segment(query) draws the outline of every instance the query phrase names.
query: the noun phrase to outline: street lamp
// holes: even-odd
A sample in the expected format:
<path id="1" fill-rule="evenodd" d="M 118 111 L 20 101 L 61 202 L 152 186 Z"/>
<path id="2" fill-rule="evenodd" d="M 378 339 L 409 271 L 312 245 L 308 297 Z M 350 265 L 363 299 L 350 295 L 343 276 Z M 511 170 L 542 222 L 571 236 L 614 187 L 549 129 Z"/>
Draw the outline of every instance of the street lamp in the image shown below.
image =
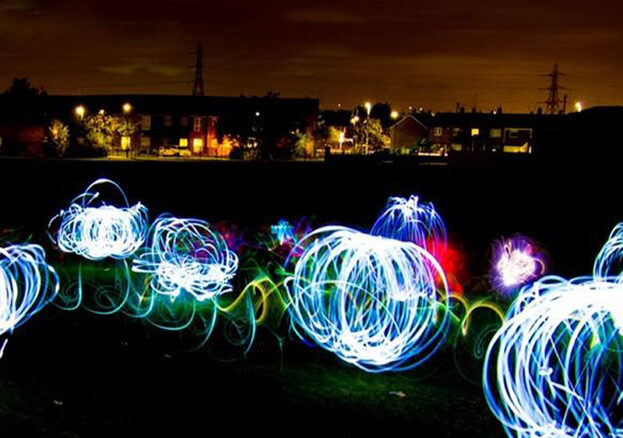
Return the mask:
<path id="1" fill-rule="evenodd" d="M 365 106 L 367 113 L 368 119 L 370 116 L 371 111 L 372 107 L 372 105 L 369 101 L 367 102 L 366 102 L 364 106 Z"/>
<path id="2" fill-rule="evenodd" d="M 398 119 L 399 115 L 398 111 L 394 111 L 396 110 L 390 112 L 392 113 L 390 115 L 391 119 L 396 120 Z"/>
<path id="3" fill-rule="evenodd" d="M 79 105 L 74 109 L 75 113 L 78 118 L 82 119 L 86 113 L 86 109 L 83 105 Z"/>
<path id="4" fill-rule="evenodd" d="M 127 102 L 125 103 L 124 103 L 122 107 L 123 113 L 127 114 L 131 112 L 133 108 L 131 104 Z"/>
<path id="5" fill-rule="evenodd" d="M 579 101 L 575 103 L 575 108 L 577 112 L 581 112 L 583 108 L 583 106 L 581 102 Z"/>

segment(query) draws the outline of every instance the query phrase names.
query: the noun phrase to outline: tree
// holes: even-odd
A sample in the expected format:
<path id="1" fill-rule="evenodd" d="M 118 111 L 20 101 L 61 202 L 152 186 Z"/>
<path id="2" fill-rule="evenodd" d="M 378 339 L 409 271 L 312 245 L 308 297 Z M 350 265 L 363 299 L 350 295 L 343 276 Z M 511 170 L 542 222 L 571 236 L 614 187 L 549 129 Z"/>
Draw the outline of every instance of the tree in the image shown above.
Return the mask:
<path id="1" fill-rule="evenodd" d="M 69 127 L 59 120 L 53 119 L 51 123 L 47 130 L 45 142 L 48 145 L 53 149 L 55 155 L 62 157 L 65 153 L 69 144 Z"/>
<path id="2" fill-rule="evenodd" d="M 115 137 L 131 137 L 138 131 L 138 124 L 134 119 L 127 117 L 120 118 L 102 113 L 95 115 L 87 116 L 82 120 L 81 124 L 84 131 L 84 137 L 88 145 L 97 150 L 101 150 L 109 153 L 112 147 Z"/>
<path id="3" fill-rule="evenodd" d="M 87 142 L 92 148 L 109 151 L 112 146 L 114 136 L 117 132 L 119 125 L 119 120 L 115 117 L 105 114 L 101 114 L 87 116 L 82 119 L 82 127 L 84 130 L 84 135 Z"/>
<path id="4" fill-rule="evenodd" d="M 45 96 L 48 94 L 41 88 L 36 88 L 31 84 L 27 78 L 13 78 L 11 86 L 3 94 L 14 97 L 28 97 Z"/>
<path id="5" fill-rule="evenodd" d="M 293 150 L 293 158 L 305 158 L 313 156 L 314 144 L 313 137 L 303 132 L 296 132 L 296 139 Z"/>
<path id="6" fill-rule="evenodd" d="M 380 121 L 377 119 L 366 119 L 355 127 L 358 140 L 358 144 L 365 147 L 366 143 L 370 150 L 378 150 L 386 148 L 389 146 L 390 140 L 389 136 L 385 132 Z"/>

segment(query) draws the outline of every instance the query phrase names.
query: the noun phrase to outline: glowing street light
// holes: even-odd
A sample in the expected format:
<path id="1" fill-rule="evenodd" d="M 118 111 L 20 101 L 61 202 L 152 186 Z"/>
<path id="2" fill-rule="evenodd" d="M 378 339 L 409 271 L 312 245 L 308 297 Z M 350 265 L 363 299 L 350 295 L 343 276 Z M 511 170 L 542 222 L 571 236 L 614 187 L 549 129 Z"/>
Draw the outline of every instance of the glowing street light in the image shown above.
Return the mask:
<path id="1" fill-rule="evenodd" d="M 371 112 L 372 106 L 371 102 L 367 101 L 369 102 L 366 102 L 364 106 L 365 106 L 367 113 L 368 117 L 369 117 Z"/>
<path id="2" fill-rule="evenodd" d="M 581 112 L 583 108 L 582 103 L 579 101 L 575 103 L 575 108 L 577 112 Z"/>
<path id="3" fill-rule="evenodd" d="M 391 119 L 396 120 L 398 119 L 399 115 L 398 111 L 394 111 L 396 110 L 390 112 L 392 113 L 390 115 Z"/>
<path id="4" fill-rule="evenodd" d="M 131 104 L 127 102 L 125 103 L 124 103 L 122 107 L 123 113 L 127 114 L 131 112 L 133 108 Z"/>
<path id="5" fill-rule="evenodd" d="M 74 109 L 75 113 L 78 118 L 82 119 L 86 113 L 86 109 L 83 105 L 79 105 Z"/>
<path id="6" fill-rule="evenodd" d="M 100 109 L 99 111 L 99 115 L 103 115 L 101 116 L 105 115 L 105 111 L 104 109 Z"/>
<path id="7" fill-rule="evenodd" d="M 359 122 L 360 119 L 359 116 L 355 116 L 351 118 L 351 123 L 354 125 Z"/>

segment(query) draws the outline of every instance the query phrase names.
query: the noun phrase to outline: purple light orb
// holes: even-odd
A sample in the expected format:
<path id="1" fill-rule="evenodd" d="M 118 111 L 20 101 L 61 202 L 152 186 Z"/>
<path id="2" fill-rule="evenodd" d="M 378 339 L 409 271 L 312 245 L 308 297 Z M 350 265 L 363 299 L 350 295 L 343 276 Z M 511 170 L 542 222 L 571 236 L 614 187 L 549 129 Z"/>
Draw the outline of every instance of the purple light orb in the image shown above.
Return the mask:
<path id="1" fill-rule="evenodd" d="M 491 276 L 494 287 L 502 293 L 509 293 L 517 290 L 522 286 L 536 280 L 545 274 L 546 268 L 545 259 L 539 248 L 532 240 L 525 236 L 521 235 L 516 235 L 509 238 L 504 238 L 493 243 L 493 258 L 491 270 Z"/>

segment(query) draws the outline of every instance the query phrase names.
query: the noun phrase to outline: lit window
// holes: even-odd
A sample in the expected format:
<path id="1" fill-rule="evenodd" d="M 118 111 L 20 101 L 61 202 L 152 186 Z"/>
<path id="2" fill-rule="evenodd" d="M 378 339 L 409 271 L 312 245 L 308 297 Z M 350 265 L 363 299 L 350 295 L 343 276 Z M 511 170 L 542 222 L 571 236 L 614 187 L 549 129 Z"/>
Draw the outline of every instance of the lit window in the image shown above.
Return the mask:
<path id="1" fill-rule="evenodd" d="M 150 147 L 151 145 L 151 138 L 149 137 L 141 137 L 141 146 L 144 147 Z"/>
<path id="2" fill-rule="evenodd" d="M 149 115 L 142 115 L 141 118 L 141 128 L 143 131 L 147 131 L 151 130 L 151 116 Z"/>
<path id="3" fill-rule="evenodd" d="M 131 145 L 131 137 L 129 136 L 122 136 L 121 139 L 121 148 L 122 150 L 126 150 L 130 149 Z"/>
<path id="4" fill-rule="evenodd" d="M 199 138 L 194 138 L 193 141 L 193 152 L 198 153 L 199 153 L 202 151 L 203 145 L 203 139 Z"/>
<path id="5" fill-rule="evenodd" d="M 196 132 L 200 132 L 202 128 L 202 121 L 201 117 L 195 117 L 194 120 L 193 130 Z"/>
<path id="6" fill-rule="evenodd" d="M 434 130 L 434 136 L 438 137 L 443 135 L 443 128 L 441 127 L 435 127 Z"/>
<path id="7" fill-rule="evenodd" d="M 472 127 L 471 132 L 472 137 L 479 136 L 480 132 L 479 128 L 473 128 Z"/>
<path id="8" fill-rule="evenodd" d="M 502 136 L 502 130 L 500 129 L 491 129 L 490 133 L 490 137 L 493 138 L 501 138 Z"/>
<path id="9" fill-rule="evenodd" d="M 180 138 L 179 142 L 179 146 L 182 147 L 188 147 L 188 138 Z"/>

